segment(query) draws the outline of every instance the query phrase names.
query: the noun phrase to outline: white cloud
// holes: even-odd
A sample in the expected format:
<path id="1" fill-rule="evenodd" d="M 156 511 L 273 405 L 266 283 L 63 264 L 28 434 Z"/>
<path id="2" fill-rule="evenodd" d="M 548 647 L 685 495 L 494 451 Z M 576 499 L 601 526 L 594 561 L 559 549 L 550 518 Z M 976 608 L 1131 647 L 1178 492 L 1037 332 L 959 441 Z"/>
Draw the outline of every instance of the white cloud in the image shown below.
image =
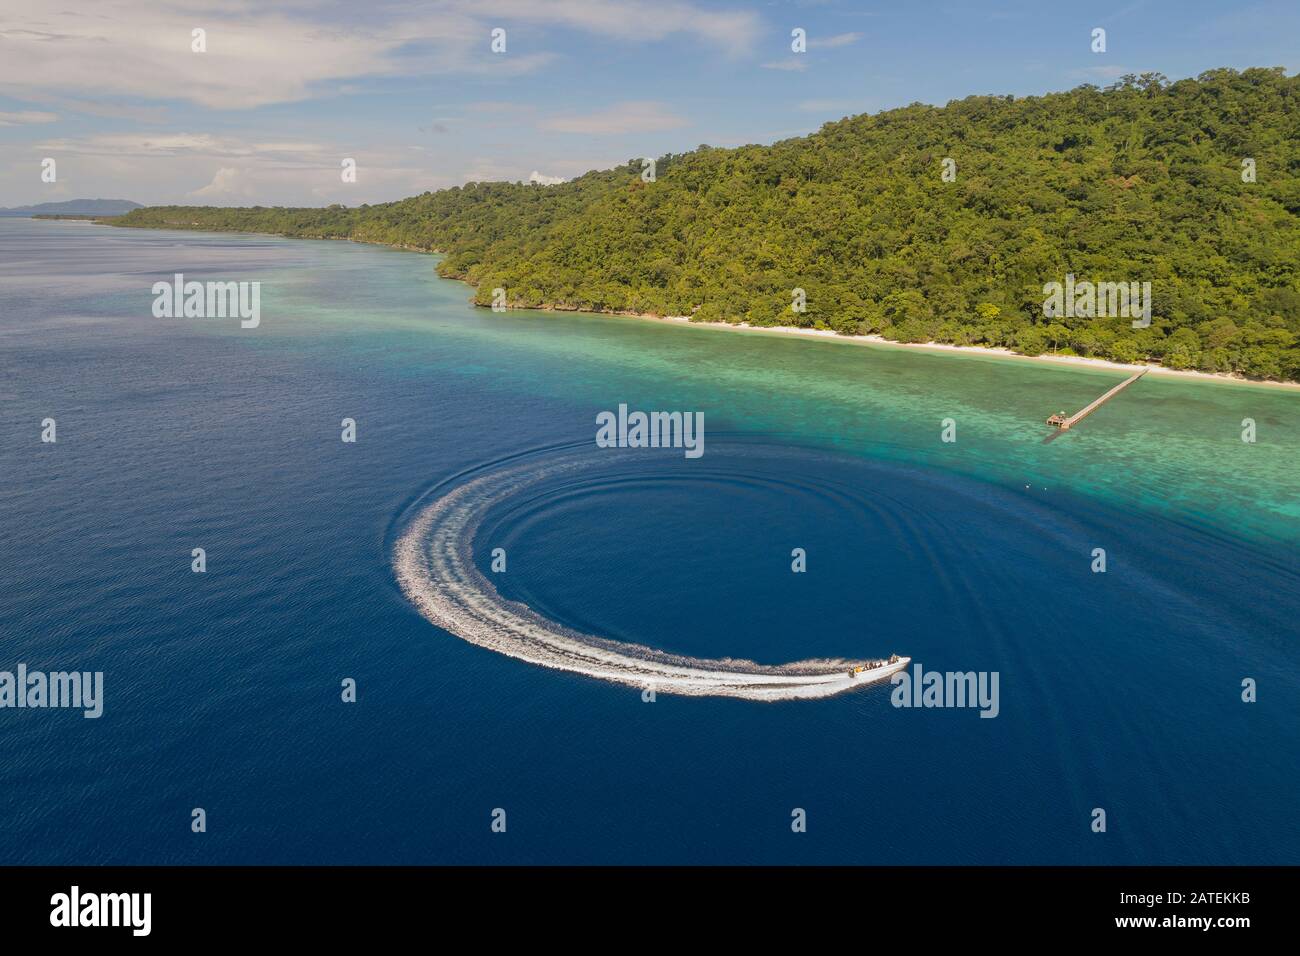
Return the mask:
<path id="1" fill-rule="evenodd" d="M 371 4 L 345 24 L 329 19 L 352 11 L 321 0 L 305 0 L 272 6 L 242 3 L 229 7 L 198 8 L 191 0 L 96 0 L 93 16 L 38 0 L 5 0 L 4 24 L 0 24 L 0 86 L 17 94 L 74 91 L 99 97 L 132 96 L 151 101 L 179 99 L 218 109 L 241 109 L 308 98 L 325 86 L 361 77 L 464 74 L 506 77 L 532 72 L 555 59 L 548 51 L 516 45 L 504 56 L 487 53 L 490 27 L 504 21 L 579 30 L 623 41 L 642 42 L 682 34 L 701 39 L 729 55 L 749 49 L 758 33 L 759 19 L 750 12 L 717 12 L 685 2 L 642 0 L 446 0 L 435 5 Z M 206 31 L 206 53 L 191 52 L 191 31 L 198 26 Z"/>
<path id="2" fill-rule="evenodd" d="M 767 32 L 762 13 L 742 0 L 373 0 L 359 6 L 343 0 L 226 0 L 97 0 L 64 4 L 48 0 L 0 0 L 0 95 L 9 113 L 0 113 L 3 136 L 0 140 L 0 206 L 47 198 L 55 184 L 33 196 L 32 153 L 59 157 L 59 189 L 69 182 L 77 195 L 114 195 L 150 203 L 192 201 L 299 205 L 380 202 L 477 179 L 521 180 L 532 170 L 545 182 L 611 166 L 627 158 L 620 135 L 649 135 L 690 125 L 675 109 L 648 100 L 612 105 L 610 98 L 545 101 L 543 85 L 494 81 L 536 71 L 562 54 L 620 60 L 635 47 L 661 42 L 662 61 L 750 55 Z M 328 96 L 331 109 L 267 110 L 244 120 L 210 110 L 241 110 Z M 489 30 L 498 24 L 509 30 L 509 54 L 489 53 Z M 340 158 L 358 159 L 358 182 L 341 183 Z M 191 52 L 191 29 L 206 29 L 207 53 Z M 531 134 L 539 141 L 520 154 L 519 138 Z M 125 122 L 96 123 L 95 115 Z M 367 99 L 342 101 L 354 92 Z"/>
<path id="3" fill-rule="evenodd" d="M 390 200 L 458 184 L 460 180 L 431 169 L 406 148 L 370 148 L 362 152 L 337 144 L 309 141 L 292 141 L 177 131 L 91 135 L 83 138 L 50 139 L 35 145 L 44 153 L 59 157 L 60 182 L 80 170 L 79 182 L 111 182 L 110 191 L 148 202 L 176 201 L 175 196 L 219 204 L 246 204 L 252 200 L 281 205 L 317 205 L 323 202 L 342 202 L 349 205 Z M 343 157 L 358 159 L 357 183 L 343 183 L 340 164 Z"/>
<path id="4" fill-rule="evenodd" d="M 255 194 L 254 186 L 242 175 L 239 169 L 232 167 L 221 167 L 216 172 L 211 182 L 206 186 L 186 194 L 187 198 L 202 199 L 247 198 Z"/>
<path id="5" fill-rule="evenodd" d="M 294 168 L 317 166 L 337 168 L 342 157 L 349 154 L 340 146 L 308 141 L 254 141 L 238 137 L 179 131 L 166 133 L 143 133 L 103 134 L 77 139 L 52 139 L 37 143 L 38 147 L 55 155 L 68 154 L 97 157 L 180 158 L 190 159 L 213 158 L 257 161 L 262 164 Z"/>
<path id="6" fill-rule="evenodd" d="M 650 101 L 627 101 L 605 109 L 585 114 L 570 114 L 551 117 L 540 122 L 539 128 L 550 131 L 596 135 L 612 135 L 661 131 L 680 128 L 689 124 L 687 120 L 671 112 L 661 103 Z"/>
<path id="7" fill-rule="evenodd" d="M 0 30 L 0 82 L 9 88 L 138 96 L 149 100 L 182 99 L 215 108 L 243 108 L 307 97 L 315 84 L 329 78 L 390 72 L 393 63 L 385 56 L 394 46 L 393 40 L 363 33 L 315 30 L 310 22 L 246 9 L 236 16 L 195 12 L 176 0 L 164 0 L 152 7 L 123 0 L 98 0 L 92 16 L 52 7 L 41 0 L 7 0 L 6 23 Z M 207 53 L 191 51 L 191 30 L 200 26 L 207 32 Z M 13 29 L 14 22 L 34 29 Z"/>
<path id="8" fill-rule="evenodd" d="M 495 158 L 475 157 L 463 171 L 461 178 L 466 182 L 513 181 L 519 178 L 519 168 L 511 163 L 504 162 Z"/>
<path id="9" fill-rule="evenodd" d="M 556 185 L 567 181 L 565 177 L 557 176 L 548 176 L 543 174 L 536 170 L 533 170 L 528 177 L 528 182 L 535 183 L 542 185 Z"/>
<path id="10" fill-rule="evenodd" d="M 862 38 L 864 34 L 857 32 L 847 32 L 823 38 L 814 35 L 808 37 L 807 46 L 809 50 L 837 48 L 853 44 Z M 804 72 L 807 68 L 806 54 L 793 54 L 780 60 L 764 62 L 759 65 L 764 69 L 783 71 Z"/>
<path id="11" fill-rule="evenodd" d="M 847 32 L 822 39 L 811 35 L 808 40 L 809 49 L 818 48 L 837 48 L 853 44 L 862 38 L 864 34 L 857 32 Z"/>
<path id="12" fill-rule="evenodd" d="M 489 17 L 550 23 L 629 41 L 660 40 L 679 33 L 705 40 L 725 52 L 736 54 L 748 51 L 758 39 L 761 29 L 760 19 L 750 11 L 723 11 L 709 10 L 691 3 L 656 0 L 488 0 L 463 0 L 457 5 Z"/>
<path id="13" fill-rule="evenodd" d="M 0 126 L 10 126 L 56 122 L 59 116 L 53 113 L 36 111 L 22 111 L 20 112 L 0 112 Z"/>

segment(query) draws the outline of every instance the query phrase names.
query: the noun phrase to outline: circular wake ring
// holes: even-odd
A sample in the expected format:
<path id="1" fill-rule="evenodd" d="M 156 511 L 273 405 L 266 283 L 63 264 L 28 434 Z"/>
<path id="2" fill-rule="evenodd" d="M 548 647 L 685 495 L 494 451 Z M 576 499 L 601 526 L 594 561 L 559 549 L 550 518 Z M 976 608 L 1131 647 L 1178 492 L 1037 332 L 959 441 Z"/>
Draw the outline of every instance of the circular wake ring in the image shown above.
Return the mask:
<path id="1" fill-rule="evenodd" d="M 771 666 L 740 659 L 700 659 L 577 632 L 548 619 L 523 604 L 503 598 L 473 562 L 472 547 L 476 531 L 491 508 L 543 481 L 573 475 L 638 453 L 595 449 L 586 444 L 538 459 L 514 458 L 482 472 L 418 505 L 414 517 L 396 539 L 393 554 L 395 577 L 407 599 L 433 624 L 465 641 L 533 664 L 665 693 L 770 700 L 827 697 L 877 681 L 909 665 L 908 657 L 880 663 L 821 658 Z"/>

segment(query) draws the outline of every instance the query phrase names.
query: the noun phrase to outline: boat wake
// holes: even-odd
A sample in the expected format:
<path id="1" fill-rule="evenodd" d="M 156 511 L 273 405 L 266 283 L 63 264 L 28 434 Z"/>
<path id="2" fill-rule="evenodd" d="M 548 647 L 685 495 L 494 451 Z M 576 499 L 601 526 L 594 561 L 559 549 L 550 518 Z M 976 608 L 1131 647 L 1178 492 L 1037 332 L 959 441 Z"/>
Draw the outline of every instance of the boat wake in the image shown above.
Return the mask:
<path id="1" fill-rule="evenodd" d="M 595 452 L 589 444 L 539 460 L 515 460 L 479 473 L 452 488 L 438 489 L 433 500 L 418 505 L 413 518 L 396 539 L 393 556 L 395 576 L 406 597 L 429 622 L 468 642 L 537 665 L 665 693 L 695 696 L 722 696 L 761 700 L 779 700 L 827 697 L 878 681 L 907 666 L 910 658 L 870 662 L 829 659 L 806 660 L 779 665 L 761 665 L 749 660 L 693 658 L 577 632 L 545 618 L 524 604 L 504 599 L 472 560 L 474 536 L 489 510 L 510 498 L 527 492 L 541 482 L 610 464 L 617 452 Z"/>

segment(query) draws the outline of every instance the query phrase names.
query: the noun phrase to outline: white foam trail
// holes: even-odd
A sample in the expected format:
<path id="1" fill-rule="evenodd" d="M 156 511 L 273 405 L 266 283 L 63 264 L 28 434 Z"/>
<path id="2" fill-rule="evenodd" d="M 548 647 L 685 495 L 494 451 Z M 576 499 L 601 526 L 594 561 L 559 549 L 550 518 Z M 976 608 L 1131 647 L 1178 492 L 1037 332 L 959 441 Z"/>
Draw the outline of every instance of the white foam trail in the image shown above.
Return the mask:
<path id="1" fill-rule="evenodd" d="M 471 479 L 424 506 L 394 544 L 394 575 L 408 599 L 433 624 L 469 642 L 530 663 L 666 693 L 696 696 L 722 696 L 767 700 L 827 697 L 877 681 L 909 665 L 908 657 L 849 676 L 850 661 L 835 659 L 810 660 L 779 665 L 761 665 L 747 660 L 691 658 L 575 632 L 545 618 L 523 604 L 505 600 L 473 563 L 471 548 L 475 532 L 491 505 L 545 478 L 593 464 L 589 456 L 555 462 L 505 467 Z"/>

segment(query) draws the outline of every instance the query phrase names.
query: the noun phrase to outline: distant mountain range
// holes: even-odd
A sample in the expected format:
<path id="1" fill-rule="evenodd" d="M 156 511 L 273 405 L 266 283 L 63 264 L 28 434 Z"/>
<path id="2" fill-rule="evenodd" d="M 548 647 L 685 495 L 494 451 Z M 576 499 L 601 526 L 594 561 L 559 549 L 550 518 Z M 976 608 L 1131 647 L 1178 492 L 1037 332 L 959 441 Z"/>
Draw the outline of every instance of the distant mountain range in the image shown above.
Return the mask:
<path id="1" fill-rule="evenodd" d="M 0 208 L 0 217 L 28 217 L 38 215 L 69 215 L 112 216 L 121 215 L 138 208 L 142 208 L 142 204 L 127 200 L 109 199 L 75 199 L 61 202 L 52 202 L 20 207 Z"/>

